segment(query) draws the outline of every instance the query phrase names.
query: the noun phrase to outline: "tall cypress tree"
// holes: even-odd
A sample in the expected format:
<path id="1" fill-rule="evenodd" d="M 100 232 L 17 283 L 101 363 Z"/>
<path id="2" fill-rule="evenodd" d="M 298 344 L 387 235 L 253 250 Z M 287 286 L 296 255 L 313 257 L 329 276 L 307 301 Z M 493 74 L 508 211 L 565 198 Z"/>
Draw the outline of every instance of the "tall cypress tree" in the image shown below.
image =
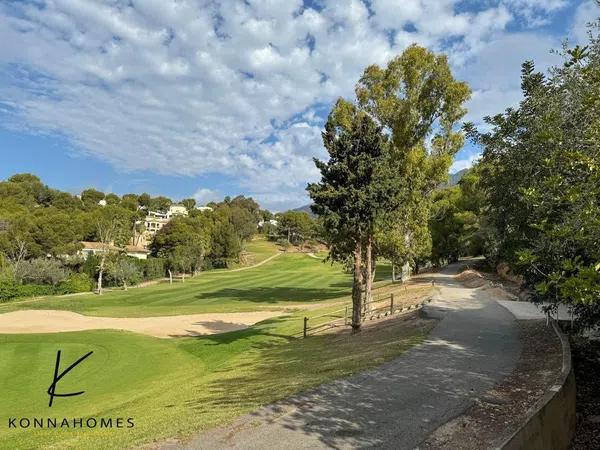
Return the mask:
<path id="1" fill-rule="evenodd" d="M 322 176 L 320 183 L 309 184 L 308 191 L 314 203 L 312 210 L 322 218 L 327 239 L 330 245 L 330 255 L 333 260 L 345 262 L 352 261 L 353 280 L 352 295 L 353 306 L 352 317 L 352 326 L 354 330 L 360 329 L 362 304 L 363 266 L 362 258 L 364 247 L 368 245 L 372 236 L 375 219 L 380 212 L 382 190 L 378 186 L 379 172 L 384 161 L 386 140 L 379 126 L 366 114 L 358 110 L 352 103 L 339 99 L 329 116 L 322 134 L 324 145 L 330 157 L 326 162 L 315 159 L 315 163 Z"/>

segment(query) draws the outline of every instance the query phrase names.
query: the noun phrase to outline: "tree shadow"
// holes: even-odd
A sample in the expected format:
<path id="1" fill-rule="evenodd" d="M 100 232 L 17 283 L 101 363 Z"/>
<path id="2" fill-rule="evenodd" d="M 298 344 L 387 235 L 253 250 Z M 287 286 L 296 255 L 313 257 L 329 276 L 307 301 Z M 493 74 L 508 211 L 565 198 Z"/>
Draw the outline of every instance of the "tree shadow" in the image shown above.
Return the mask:
<path id="1" fill-rule="evenodd" d="M 217 299 L 221 298 L 236 301 L 246 301 L 258 303 L 306 302 L 317 302 L 341 297 L 348 294 L 347 289 L 331 289 L 323 288 L 319 289 L 309 288 L 287 287 L 252 287 L 247 289 L 239 288 L 224 288 L 220 290 L 211 292 L 197 294 L 194 298 L 201 299 Z"/>
<path id="2" fill-rule="evenodd" d="M 418 327 L 418 318 L 408 320 L 394 330 L 405 329 L 404 341 L 398 337 L 392 340 L 379 326 L 354 336 L 349 334 L 317 336 L 296 340 L 288 345 L 274 345 L 268 341 L 254 343 L 249 350 L 253 357 L 218 368 L 210 383 L 197 387 L 208 394 L 189 402 L 187 406 L 199 412 L 227 407 L 255 411 L 238 419 L 230 426 L 218 428 L 197 437 L 191 444 L 202 444 L 203 448 L 225 448 L 224 442 L 247 444 L 247 448 L 276 447 L 286 441 L 290 446 L 344 448 L 414 448 L 425 436 L 473 403 L 477 397 L 492 387 L 497 380 L 511 372 L 519 352 L 519 344 L 506 333 L 512 322 L 498 322 L 489 308 L 503 308 L 482 300 L 478 307 L 459 314 L 449 314 L 425 341 L 374 369 L 348 376 L 354 370 L 347 358 L 370 358 L 377 362 L 381 349 L 402 345 L 406 347 L 416 342 L 411 338 L 410 327 Z M 455 331 L 472 320 L 479 325 L 465 332 Z M 340 379 L 321 385 L 324 373 Z M 259 409 L 258 407 L 289 395 L 288 398 Z M 304 392 L 293 394 L 302 385 Z M 498 353 L 498 344 L 503 350 Z"/>

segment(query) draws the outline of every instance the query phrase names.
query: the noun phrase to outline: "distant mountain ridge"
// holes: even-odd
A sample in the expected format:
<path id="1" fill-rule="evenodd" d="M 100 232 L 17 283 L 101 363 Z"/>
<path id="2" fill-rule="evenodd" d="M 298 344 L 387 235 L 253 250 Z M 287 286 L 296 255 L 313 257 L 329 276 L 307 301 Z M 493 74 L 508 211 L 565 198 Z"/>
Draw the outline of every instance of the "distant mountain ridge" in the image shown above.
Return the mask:
<path id="1" fill-rule="evenodd" d="M 450 187 L 454 186 L 458 184 L 462 178 L 469 170 L 468 168 L 465 168 L 453 174 L 449 174 L 449 178 L 447 182 L 441 184 L 440 187 Z"/>
<path id="2" fill-rule="evenodd" d="M 312 212 L 310 203 L 297 208 L 292 209 L 291 211 L 298 212 L 305 212 L 313 218 L 317 216 Z"/>

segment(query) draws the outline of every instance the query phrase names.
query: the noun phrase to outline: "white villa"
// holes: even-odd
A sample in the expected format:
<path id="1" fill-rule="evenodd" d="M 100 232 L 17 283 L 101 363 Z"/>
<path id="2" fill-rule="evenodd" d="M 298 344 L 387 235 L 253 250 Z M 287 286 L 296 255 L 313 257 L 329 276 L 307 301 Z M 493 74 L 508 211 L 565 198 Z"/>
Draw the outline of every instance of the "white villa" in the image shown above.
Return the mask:
<path id="1" fill-rule="evenodd" d="M 271 219 L 266 221 L 262 219 L 258 222 L 258 227 L 261 227 L 265 225 L 265 223 L 267 223 L 271 225 L 276 226 L 278 225 L 278 221 L 274 219 Z"/>
<path id="2" fill-rule="evenodd" d="M 144 223 L 145 227 L 146 240 L 151 240 L 152 236 L 165 225 L 174 217 L 179 216 L 188 216 L 188 212 L 185 206 L 179 205 L 171 205 L 166 213 L 149 211 Z"/>

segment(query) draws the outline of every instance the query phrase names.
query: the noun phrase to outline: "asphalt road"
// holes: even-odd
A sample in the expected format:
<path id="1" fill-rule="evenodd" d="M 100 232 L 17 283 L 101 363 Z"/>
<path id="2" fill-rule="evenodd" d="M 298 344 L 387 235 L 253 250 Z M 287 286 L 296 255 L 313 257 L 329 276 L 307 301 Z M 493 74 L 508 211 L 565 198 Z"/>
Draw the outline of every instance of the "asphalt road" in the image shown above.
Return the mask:
<path id="1" fill-rule="evenodd" d="M 163 445 L 162 449 L 298 449 L 349 448 L 414 449 L 435 429 L 467 409 L 476 398 L 513 370 L 520 353 L 519 333 L 514 317 L 484 291 L 465 288 L 451 277 L 460 266 L 456 264 L 433 276 L 441 290 L 440 296 L 426 307 L 427 314 L 441 319 L 426 341 L 380 367 L 348 378 L 323 385 L 306 393 L 292 397 L 244 416 L 231 425 L 200 434 L 184 445 L 175 443 Z"/>

